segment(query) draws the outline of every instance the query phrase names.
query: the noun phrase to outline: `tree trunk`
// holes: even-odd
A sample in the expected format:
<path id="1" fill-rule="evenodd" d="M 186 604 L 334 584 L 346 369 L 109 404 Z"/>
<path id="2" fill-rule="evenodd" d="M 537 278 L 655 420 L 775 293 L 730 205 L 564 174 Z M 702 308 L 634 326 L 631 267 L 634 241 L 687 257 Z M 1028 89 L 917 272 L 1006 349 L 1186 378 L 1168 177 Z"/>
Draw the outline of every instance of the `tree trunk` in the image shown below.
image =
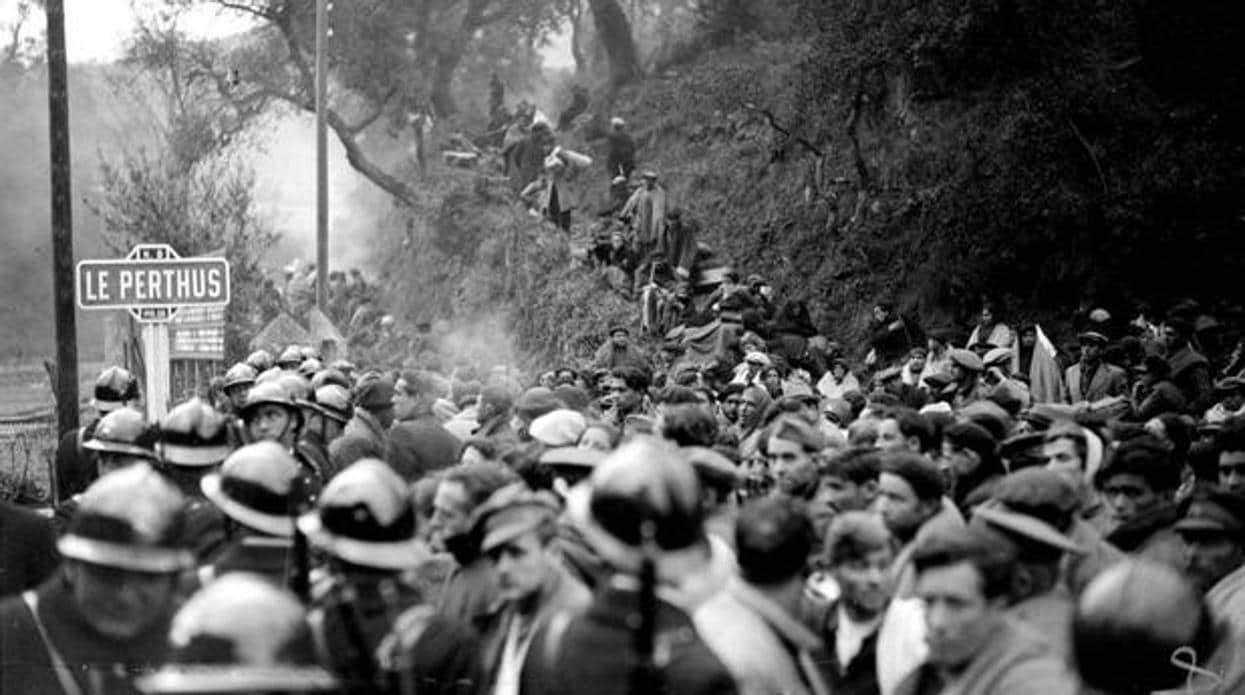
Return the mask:
<path id="1" fill-rule="evenodd" d="M 609 60 L 611 84 L 616 87 L 633 81 L 639 78 L 641 74 L 629 20 L 616 0 L 589 0 L 598 39 L 604 47 Z"/>
<path id="2" fill-rule="evenodd" d="M 582 13 L 582 9 L 577 0 L 573 11 L 571 15 L 571 36 L 570 45 L 572 56 L 574 60 L 577 74 L 582 75 L 586 73 L 587 69 L 586 58 L 583 51 L 582 44 L 582 37 L 583 31 L 581 23 L 583 19 Z"/>
<path id="3" fill-rule="evenodd" d="M 452 85 L 454 76 L 463 56 L 461 47 L 444 49 L 438 56 L 435 63 L 430 93 L 431 104 L 436 116 L 440 118 L 446 118 L 456 113 L 456 105 L 452 92 Z"/>

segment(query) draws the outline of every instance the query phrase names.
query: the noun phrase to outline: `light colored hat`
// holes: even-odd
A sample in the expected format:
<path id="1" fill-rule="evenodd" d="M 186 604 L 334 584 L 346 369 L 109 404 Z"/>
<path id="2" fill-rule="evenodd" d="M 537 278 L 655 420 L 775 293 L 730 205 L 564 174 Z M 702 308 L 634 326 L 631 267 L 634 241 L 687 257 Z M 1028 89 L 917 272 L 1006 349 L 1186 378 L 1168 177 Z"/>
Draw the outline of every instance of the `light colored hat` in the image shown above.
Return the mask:
<path id="1" fill-rule="evenodd" d="M 92 564 L 132 571 L 154 573 L 174 573 L 194 566 L 194 556 L 181 545 L 186 500 L 175 487 L 147 463 L 138 463 L 106 474 L 93 483 L 81 496 L 79 506 L 66 532 L 58 541 L 57 548 L 63 557 Z"/>
<path id="2" fill-rule="evenodd" d="M 149 459 L 155 459 L 155 453 L 144 441 L 148 435 L 149 427 L 142 414 L 132 408 L 124 407 L 112 411 L 105 415 L 97 424 L 92 438 L 84 442 L 82 446 L 87 450 L 131 455 Z"/>
<path id="3" fill-rule="evenodd" d="M 1068 553 L 1079 555 L 1083 555 L 1086 551 L 1052 525 L 1034 516 L 1009 510 L 996 506 L 979 506 L 973 510 L 973 518 L 1004 532 L 1041 545 Z"/>
<path id="4" fill-rule="evenodd" d="M 576 445 L 587 426 L 586 420 L 582 414 L 576 411 L 567 409 L 558 409 L 536 418 L 530 424 L 528 430 L 531 437 L 549 447 L 567 447 Z"/>
<path id="5" fill-rule="evenodd" d="M 304 502 L 305 492 L 298 489 L 304 472 L 300 465 L 287 450 L 275 442 L 264 441 L 239 448 L 226 459 L 219 470 L 203 477 L 200 481 L 201 488 L 206 497 L 232 519 L 248 527 L 273 536 L 290 537 L 294 535 L 294 521 L 292 515 Z"/>
<path id="6" fill-rule="evenodd" d="M 200 398 L 194 398 L 173 408 L 161 422 L 157 449 L 163 462 L 180 466 L 210 466 L 222 463 L 232 450 L 229 442 L 228 419 Z"/>
<path id="7" fill-rule="evenodd" d="M 378 459 L 364 458 L 349 466 L 330 481 L 321 494 L 316 509 L 299 518 L 298 526 L 312 543 L 338 558 L 359 566 L 395 570 L 418 568 L 429 559 L 430 553 L 423 541 L 417 538 L 417 518 L 407 486 L 392 468 Z"/>
<path id="8" fill-rule="evenodd" d="M 763 367 L 768 367 L 772 365 L 772 362 L 768 355 L 759 351 L 753 351 L 746 353 L 744 363 L 759 365 Z"/>

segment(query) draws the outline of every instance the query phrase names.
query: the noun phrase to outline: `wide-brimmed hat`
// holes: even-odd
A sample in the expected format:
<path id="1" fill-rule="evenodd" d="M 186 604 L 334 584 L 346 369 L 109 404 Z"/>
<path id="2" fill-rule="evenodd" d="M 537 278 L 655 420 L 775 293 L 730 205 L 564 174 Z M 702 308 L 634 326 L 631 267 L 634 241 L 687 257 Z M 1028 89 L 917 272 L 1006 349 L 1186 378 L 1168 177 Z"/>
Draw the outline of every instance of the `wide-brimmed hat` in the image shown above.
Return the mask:
<path id="1" fill-rule="evenodd" d="M 232 572 L 213 581 L 193 595 L 174 616 L 169 636 L 173 652 L 168 663 L 158 670 L 136 678 L 135 685 L 144 693 L 231 693 L 336 691 L 340 684 L 331 672 L 315 664 L 315 650 L 303 607 L 295 597 L 259 575 L 246 572 Z"/>
<path id="2" fill-rule="evenodd" d="M 137 379 L 127 370 L 118 366 L 110 366 L 102 371 L 95 383 L 93 394 L 92 404 L 100 413 L 106 413 L 122 407 L 129 401 L 136 400 L 139 396 Z"/>
<path id="3" fill-rule="evenodd" d="M 587 422 L 583 415 L 577 411 L 566 409 L 558 409 L 535 418 L 530 424 L 528 430 L 530 436 L 535 440 L 549 447 L 557 447 L 572 446 L 577 443 L 587 426 Z"/>
<path id="4" fill-rule="evenodd" d="M 321 494 L 316 509 L 298 518 L 298 527 L 313 544 L 341 560 L 364 567 L 394 570 L 412 569 L 425 563 L 432 556 L 425 543 L 417 537 L 417 516 L 406 484 L 389 465 L 378 459 L 364 458 L 349 466 L 330 481 Z"/>
<path id="5" fill-rule="evenodd" d="M 1086 344 L 1096 344 L 1104 346 L 1110 342 L 1107 336 L 1097 331 L 1090 330 L 1082 332 L 1078 336 L 1078 342 L 1083 345 Z"/>
<path id="6" fill-rule="evenodd" d="M 293 514 L 305 504 L 307 492 L 301 489 L 303 469 L 288 451 L 275 442 L 264 441 L 239 448 L 226 459 L 219 470 L 203 477 L 200 481 L 201 488 L 206 497 L 232 519 L 245 526 L 273 536 L 290 537 L 294 535 Z"/>
<path id="7" fill-rule="evenodd" d="M 91 564 L 138 572 L 163 574 L 178 572 L 194 566 L 194 555 L 182 545 L 186 498 L 148 463 L 138 463 L 106 474 L 93 483 L 81 496 L 79 505 L 64 535 L 58 540 L 57 547 L 62 557 Z"/>
<path id="8" fill-rule="evenodd" d="M 984 370 L 982 358 L 972 351 L 966 349 L 956 348 L 948 351 L 948 358 L 952 364 L 955 364 L 968 371 L 978 373 Z"/>
<path id="9" fill-rule="evenodd" d="M 163 462 L 171 465 L 199 467 L 216 465 L 225 460 L 232 450 L 229 440 L 228 419 L 200 398 L 194 398 L 173 408 L 160 423 L 157 450 Z"/>
<path id="10" fill-rule="evenodd" d="M 1024 541 L 1067 553 L 1082 555 L 1087 552 L 1053 526 L 1034 516 L 1005 509 L 999 506 L 992 506 L 987 504 L 973 509 L 973 518 Z"/>
<path id="11" fill-rule="evenodd" d="M 348 389 L 336 384 L 325 384 L 314 390 L 310 398 L 297 402 L 301 407 L 311 410 L 325 417 L 342 424 L 347 423 L 353 415 L 353 407 L 351 403 L 351 395 Z"/>
<path id="12" fill-rule="evenodd" d="M 653 558 L 660 581 L 681 582 L 691 559 L 701 553 L 705 541 L 701 487 L 691 464 L 678 452 L 652 438 L 640 437 L 613 452 L 598 466 L 585 484 L 573 488 L 567 498 L 568 515 L 585 540 L 607 564 L 616 570 L 634 574 L 640 571 L 647 552 Z"/>
<path id="13" fill-rule="evenodd" d="M 224 388 L 228 389 L 236 386 L 240 386 L 244 385 L 248 386 L 254 384 L 259 372 L 251 365 L 244 362 L 240 362 L 231 366 L 226 372 L 224 376 Z"/>
<path id="14" fill-rule="evenodd" d="M 83 443 L 83 448 L 91 451 L 124 454 L 155 460 L 155 453 L 151 447 L 154 434 L 142 414 L 132 408 L 124 407 L 109 412 L 97 423 L 92 437 Z"/>
<path id="15" fill-rule="evenodd" d="M 1212 533 L 1240 537 L 1245 537 L 1245 496 L 1224 490 L 1212 490 L 1195 495 L 1183 517 L 1174 526 L 1175 531 L 1183 534 Z"/>
<path id="16" fill-rule="evenodd" d="M 532 491 L 522 483 L 515 483 L 497 490 L 474 513 L 474 533 L 481 539 L 480 550 L 487 553 L 545 524 L 552 524 L 561 512 L 559 501 L 552 493 L 541 491 Z"/>

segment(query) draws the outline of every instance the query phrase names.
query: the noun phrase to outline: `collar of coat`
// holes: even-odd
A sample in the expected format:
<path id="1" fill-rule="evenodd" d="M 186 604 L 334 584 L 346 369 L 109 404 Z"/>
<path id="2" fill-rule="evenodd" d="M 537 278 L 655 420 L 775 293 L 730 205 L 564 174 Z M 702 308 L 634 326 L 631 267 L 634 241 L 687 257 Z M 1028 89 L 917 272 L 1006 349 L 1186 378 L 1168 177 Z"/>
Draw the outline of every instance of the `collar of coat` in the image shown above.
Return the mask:
<path id="1" fill-rule="evenodd" d="M 822 640 L 782 607 L 753 586 L 734 576 L 728 583 L 724 591 L 759 617 L 785 642 L 799 649 L 812 651 L 822 647 Z"/>

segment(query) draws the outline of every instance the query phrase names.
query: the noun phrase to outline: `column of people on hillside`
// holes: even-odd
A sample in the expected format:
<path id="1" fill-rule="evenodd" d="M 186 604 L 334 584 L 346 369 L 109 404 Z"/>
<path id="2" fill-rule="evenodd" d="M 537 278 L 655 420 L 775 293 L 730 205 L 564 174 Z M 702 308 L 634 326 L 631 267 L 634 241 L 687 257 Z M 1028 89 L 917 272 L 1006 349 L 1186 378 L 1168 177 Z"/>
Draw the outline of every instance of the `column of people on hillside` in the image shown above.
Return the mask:
<path id="1" fill-rule="evenodd" d="M 1106 311 L 1088 311 L 1068 357 L 1040 327 L 1008 326 L 995 305 L 964 336 L 920 327 L 879 305 L 868 342 L 853 350 L 766 320 L 757 301 L 744 311 L 751 326 L 716 362 L 696 364 L 671 351 L 655 355 L 624 326 L 609 327 L 603 348 L 582 363 L 527 375 L 509 365 L 476 365 L 432 349 L 398 369 L 324 360 L 310 347 L 255 352 L 154 423 L 143 416 L 136 377 L 116 366 L 99 374 L 88 424 L 59 441 L 51 508 L 36 511 L 0 504 L 0 693 L 254 692 L 447 693 L 1059 693 L 1245 693 L 1245 389 L 1228 325 L 1186 304 L 1157 324 L 1112 322 Z"/>

